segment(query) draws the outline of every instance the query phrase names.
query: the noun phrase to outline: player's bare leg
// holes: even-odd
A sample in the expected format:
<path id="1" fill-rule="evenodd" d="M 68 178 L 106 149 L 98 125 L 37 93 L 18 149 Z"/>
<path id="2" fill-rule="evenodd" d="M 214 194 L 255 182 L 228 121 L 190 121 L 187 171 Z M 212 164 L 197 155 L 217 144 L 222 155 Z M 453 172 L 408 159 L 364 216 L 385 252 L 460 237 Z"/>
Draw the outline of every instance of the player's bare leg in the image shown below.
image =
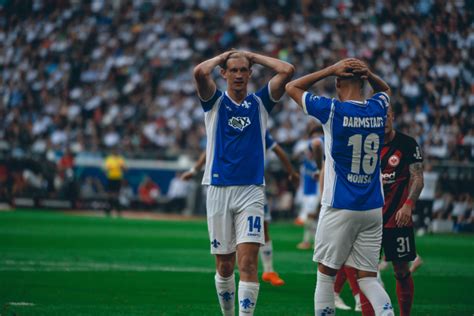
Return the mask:
<path id="1" fill-rule="evenodd" d="M 239 315 L 253 315 L 255 308 L 259 292 L 258 273 L 258 255 L 260 247 L 260 244 L 256 243 L 242 243 L 237 245 L 237 255 L 238 267 L 240 275 L 240 279 L 238 289 Z"/>
<path id="2" fill-rule="evenodd" d="M 363 293 L 370 303 L 376 316 L 393 316 L 394 314 L 390 299 L 386 291 L 377 280 L 377 272 L 364 271 L 358 270 L 357 273 L 359 286 L 362 294 Z M 365 302 L 361 299 L 363 315 L 369 315 L 364 312 Z"/>
<path id="3" fill-rule="evenodd" d="M 414 285 L 412 277 L 410 271 L 408 262 L 393 261 L 393 266 L 395 274 L 396 282 L 396 289 L 397 295 L 400 311 L 400 316 L 409 316 L 410 314 L 414 296 Z"/>
<path id="4" fill-rule="evenodd" d="M 216 268 L 215 283 L 219 302 L 222 312 L 224 316 L 231 316 L 235 315 L 235 282 L 234 269 L 235 265 L 236 253 L 221 255 L 216 255 Z"/>
<path id="5" fill-rule="evenodd" d="M 285 283 L 274 270 L 273 265 L 273 250 L 272 241 L 270 237 L 269 230 L 269 222 L 264 220 L 264 225 L 265 245 L 260 246 L 260 254 L 264 271 L 262 275 L 262 280 L 270 283 L 274 286 L 280 286 L 285 284 Z"/>
<path id="6" fill-rule="evenodd" d="M 334 288 L 335 306 L 338 309 L 345 310 L 349 310 L 352 308 L 346 304 L 340 296 L 340 294 L 345 283 L 347 278 L 346 274 L 344 269 L 340 269 L 337 273 L 336 275 Z"/>

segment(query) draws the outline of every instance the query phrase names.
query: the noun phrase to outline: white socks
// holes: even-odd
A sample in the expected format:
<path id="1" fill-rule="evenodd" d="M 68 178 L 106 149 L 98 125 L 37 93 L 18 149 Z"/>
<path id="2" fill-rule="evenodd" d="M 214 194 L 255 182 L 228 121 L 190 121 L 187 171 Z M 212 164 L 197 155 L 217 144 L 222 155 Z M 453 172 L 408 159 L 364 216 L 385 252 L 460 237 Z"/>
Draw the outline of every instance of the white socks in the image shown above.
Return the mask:
<path id="1" fill-rule="evenodd" d="M 253 315 L 254 313 L 259 291 L 259 283 L 251 282 L 240 281 L 238 290 L 239 310 L 239 316 L 244 316 Z"/>
<path id="2" fill-rule="evenodd" d="M 317 276 L 316 288 L 314 296 L 314 300 L 315 316 L 324 316 L 335 315 L 334 287 L 335 277 L 324 274 L 318 271 Z"/>
<path id="3" fill-rule="evenodd" d="M 273 251 L 272 242 L 273 241 L 269 240 L 262 246 L 261 246 L 259 251 L 262 262 L 264 272 L 273 272 Z"/>
<path id="4" fill-rule="evenodd" d="M 220 276 L 218 272 L 216 272 L 215 277 L 215 282 L 217 293 L 218 298 L 221 309 L 224 316 L 235 316 L 235 279 L 234 274 L 228 277 L 224 277 Z"/>
<path id="5" fill-rule="evenodd" d="M 365 295 L 370 302 L 374 310 L 376 316 L 393 316 L 394 314 L 390 299 L 388 295 L 384 289 L 378 281 L 376 277 L 366 277 L 358 279 L 358 283 L 361 290 Z"/>

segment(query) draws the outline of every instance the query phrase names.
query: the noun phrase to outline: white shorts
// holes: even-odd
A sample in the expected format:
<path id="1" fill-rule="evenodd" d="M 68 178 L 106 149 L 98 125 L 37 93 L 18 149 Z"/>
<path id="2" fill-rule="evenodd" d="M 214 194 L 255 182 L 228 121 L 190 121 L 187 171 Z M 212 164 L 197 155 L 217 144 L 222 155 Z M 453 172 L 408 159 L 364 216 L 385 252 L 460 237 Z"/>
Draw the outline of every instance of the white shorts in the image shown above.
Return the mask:
<path id="1" fill-rule="evenodd" d="M 271 216 L 271 212 L 267 197 L 265 194 L 264 211 L 264 221 L 269 222 L 271 222 L 272 217 Z"/>
<path id="2" fill-rule="evenodd" d="M 264 244 L 264 207 L 265 195 L 263 186 L 251 185 L 247 186 L 209 186 L 207 194 L 207 214 L 208 228 L 211 244 L 211 254 L 229 254 L 236 251 L 236 246 L 241 243 L 257 243 Z"/>
<path id="3" fill-rule="evenodd" d="M 320 213 L 315 242 L 315 247 L 313 260 L 334 269 L 338 269 L 344 264 L 363 271 L 377 272 L 382 238 L 382 208 L 380 208 L 364 211 L 357 211 L 337 209 L 323 205 Z"/>
<path id="4" fill-rule="evenodd" d="M 301 219 L 306 220 L 309 214 L 313 214 L 315 213 L 320 201 L 320 197 L 318 193 L 313 195 L 303 195 L 300 215 Z"/>

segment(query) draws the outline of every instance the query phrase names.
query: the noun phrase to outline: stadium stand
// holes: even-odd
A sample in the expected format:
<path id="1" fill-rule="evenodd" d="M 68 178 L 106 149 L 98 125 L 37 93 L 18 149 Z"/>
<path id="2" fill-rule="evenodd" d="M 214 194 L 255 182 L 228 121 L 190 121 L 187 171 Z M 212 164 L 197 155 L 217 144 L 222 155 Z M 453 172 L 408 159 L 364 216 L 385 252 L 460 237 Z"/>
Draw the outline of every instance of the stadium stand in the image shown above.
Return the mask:
<path id="1" fill-rule="evenodd" d="M 367 61 L 390 85 L 393 91 L 392 103 L 395 111 L 397 128 L 414 137 L 424 150 L 425 158 L 439 175 L 440 196 L 447 196 L 441 217 L 456 215 L 457 230 L 473 224 L 474 214 L 472 199 L 474 184 L 474 45 L 473 8 L 468 1 L 456 0 L 380 1 L 251 1 L 188 0 L 138 1 L 17 1 L 0 3 L 0 152 L 0 181 L 12 184 L 15 177 L 38 190 L 67 193 L 73 191 L 67 173 L 57 164 L 69 148 L 77 161 L 101 156 L 113 147 L 119 147 L 126 157 L 137 159 L 183 160 L 183 156 L 196 158 L 206 143 L 202 112 L 193 88 L 192 67 L 201 61 L 231 48 L 250 48 L 288 61 L 296 66 L 298 76 L 347 56 L 357 56 Z M 303 136 L 308 118 L 285 96 L 271 118 L 269 127 L 277 142 L 289 149 Z M 22 170 L 8 175 L 10 167 L 32 158 L 40 169 L 46 169 L 42 176 L 26 175 Z M 332 95 L 334 91 L 333 82 L 317 87 L 318 94 Z M 256 67 L 253 82 L 266 82 L 262 72 Z M 53 175 L 51 169 L 60 170 L 61 177 Z M 188 164 L 177 164 L 175 169 L 185 169 Z M 13 194 L 13 187 L 9 193 L 0 192 L 4 197 Z M 132 179 L 131 184 L 136 187 L 140 180 Z M 460 204 L 467 205 L 462 215 Z"/>

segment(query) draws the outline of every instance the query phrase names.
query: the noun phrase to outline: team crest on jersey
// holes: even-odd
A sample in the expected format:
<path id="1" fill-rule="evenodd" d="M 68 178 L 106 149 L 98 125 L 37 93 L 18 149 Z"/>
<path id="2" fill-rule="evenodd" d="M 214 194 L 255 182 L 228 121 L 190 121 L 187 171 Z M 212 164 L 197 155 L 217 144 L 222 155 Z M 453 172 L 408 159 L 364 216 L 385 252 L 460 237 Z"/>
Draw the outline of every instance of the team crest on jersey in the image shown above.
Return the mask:
<path id="1" fill-rule="evenodd" d="M 394 167 L 398 166 L 400 162 L 400 158 L 396 155 L 392 155 L 388 160 L 388 164 L 392 167 Z"/>
<path id="2" fill-rule="evenodd" d="M 233 117 L 228 120 L 228 124 L 232 127 L 241 131 L 243 131 L 243 129 L 251 124 L 251 122 L 249 118 L 247 117 Z"/>

